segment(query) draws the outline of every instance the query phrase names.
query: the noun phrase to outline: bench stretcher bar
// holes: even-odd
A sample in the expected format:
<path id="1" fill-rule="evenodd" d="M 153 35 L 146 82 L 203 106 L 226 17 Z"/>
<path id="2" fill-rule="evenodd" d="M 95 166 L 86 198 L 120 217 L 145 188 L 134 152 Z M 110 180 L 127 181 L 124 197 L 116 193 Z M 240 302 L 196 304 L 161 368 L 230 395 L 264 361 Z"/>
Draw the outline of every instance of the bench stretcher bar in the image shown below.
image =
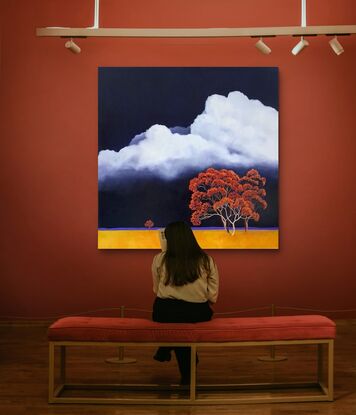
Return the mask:
<path id="1" fill-rule="evenodd" d="M 118 404 L 164 404 L 168 405 L 219 404 L 294 402 L 333 401 L 333 395 L 334 339 L 319 339 L 315 340 L 299 340 L 232 342 L 218 343 L 174 343 L 104 342 L 49 341 L 49 403 Z M 191 347 L 191 382 L 189 386 L 140 384 L 66 384 L 66 350 L 67 346 L 114 346 L 119 347 L 140 346 L 186 346 Z M 317 381 L 313 383 L 290 383 L 238 384 L 198 385 L 196 381 L 196 348 L 213 347 L 230 347 L 264 346 L 286 345 L 318 345 L 317 362 Z M 60 396 L 65 389 L 98 390 L 128 390 L 135 391 L 144 390 L 159 391 L 163 390 L 190 391 L 187 398 L 144 398 L 135 393 L 135 398 L 128 398 L 68 397 Z M 260 390 L 287 389 L 295 387 L 320 387 L 321 394 L 305 394 L 285 396 L 274 396 L 260 395 L 251 393 L 247 396 L 214 397 L 214 392 L 236 390 Z M 60 347 L 59 385 L 55 385 L 55 347 Z M 197 391 L 212 391 L 212 397 L 197 397 Z M 326 362 L 327 370 L 326 376 L 324 376 L 324 351 L 323 346 L 327 346 L 327 358 Z"/>

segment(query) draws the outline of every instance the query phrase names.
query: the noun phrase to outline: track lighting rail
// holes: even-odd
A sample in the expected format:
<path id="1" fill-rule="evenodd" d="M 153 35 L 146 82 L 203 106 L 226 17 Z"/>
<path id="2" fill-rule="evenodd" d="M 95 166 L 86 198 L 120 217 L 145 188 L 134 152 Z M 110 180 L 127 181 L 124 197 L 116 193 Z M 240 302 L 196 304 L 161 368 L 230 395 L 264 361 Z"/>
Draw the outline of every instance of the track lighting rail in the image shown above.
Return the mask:
<path id="1" fill-rule="evenodd" d="M 58 27 L 36 28 L 36 35 L 40 37 L 68 37 L 72 38 L 83 37 L 117 37 L 134 38 L 138 37 L 145 38 L 185 38 L 248 37 L 287 36 L 304 36 L 327 35 L 331 36 L 356 34 L 356 25 L 338 25 L 334 26 L 308 26 L 304 27 L 300 26 L 274 27 L 236 28 L 66 28 Z"/>

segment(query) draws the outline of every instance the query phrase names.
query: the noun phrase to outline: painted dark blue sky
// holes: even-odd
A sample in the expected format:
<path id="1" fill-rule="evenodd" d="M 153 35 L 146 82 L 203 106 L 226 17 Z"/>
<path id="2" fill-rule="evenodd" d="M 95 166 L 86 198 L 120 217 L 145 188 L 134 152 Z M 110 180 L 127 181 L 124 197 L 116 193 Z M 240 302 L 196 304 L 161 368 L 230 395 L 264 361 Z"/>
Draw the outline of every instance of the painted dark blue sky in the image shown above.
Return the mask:
<path id="1" fill-rule="evenodd" d="M 219 67 L 197 68 L 155 67 L 146 68 L 128 67 L 106 67 L 99 69 L 99 151 L 105 149 L 118 150 L 129 143 L 135 135 L 145 131 L 154 124 L 161 124 L 172 127 L 177 126 L 189 126 L 197 115 L 203 111 L 207 97 L 214 94 L 228 95 L 229 92 L 236 90 L 242 92 L 251 99 L 258 99 L 265 105 L 278 109 L 278 67 Z"/>
<path id="2" fill-rule="evenodd" d="M 251 100 L 258 100 L 264 105 L 278 110 L 278 68 L 223 67 L 149 68 L 112 68 L 99 68 L 99 131 L 98 150 L 113 150 L 117 152 L 128 144 L 136 135 L 143 133 L 155 124 L 160 124 L 169 128 L 178 127 L 189 127 L 197 116 L 203 112 L 207 98 L 215 94 L 226 96 L 233 91 L 238 91 L 244 94 Z M 99 188 L 99 228 L 141 228 L 147 219 L 151 218 L 157 226 L 161 227 L 174 220 L 184 220 L 189 223 L 191 212 L 189 208 L 190 193 L 188 188 L 189 180 L 202 169 L 184 170 L 182 174 L 168 180 L 156 176 L 147 170 L 140 174 L 135 174 L 135 164 L 125 177 L 127 166 L 113 180 Z M 250 169 L 259 167 L 259 171 L 268 179 L 266 184 L 268 208 L 261 216 L 261 221 L 250 226 L 269 227 L 278 227 L 278 167 L 250 165 Z M 218 219 L 210 219 L 201 226 L 222 226 Z M 248 170 L 240 168 L 236 173 L 243 174 Z M 221 168 L 225 165 L 217 164 L 210 167 Z M 172 170 L 176 169 L 173 162 Z"/>

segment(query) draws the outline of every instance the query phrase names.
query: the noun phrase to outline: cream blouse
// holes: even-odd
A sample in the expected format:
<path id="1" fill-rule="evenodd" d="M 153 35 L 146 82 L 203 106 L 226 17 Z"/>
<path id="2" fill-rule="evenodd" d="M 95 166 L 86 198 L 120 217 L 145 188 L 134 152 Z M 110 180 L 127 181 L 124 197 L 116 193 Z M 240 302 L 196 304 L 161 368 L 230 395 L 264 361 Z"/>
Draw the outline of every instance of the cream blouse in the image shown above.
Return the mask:
<path id="1" fill-rule="evenodd" d="M 167 298 L 183 300 L 189 302 L 202 303 L 208 301 L 214 303 L 217 301 L 219 284 L 219 278 L 217 266 L 211 257 L 209 256 L 211 275 L 207 276 L 205 270 L 198 279 L 191 283 L 182 286 L 164 285 L 165 277 L 165 273 L 164 266 L 161 270 L 161 276 L 159 273 L 159 268 L 161 265 L 164 253 L 162 252 L 154 257 L 152 265 L 153 285 L 153 290 L 156 295 L 161 298 Z"/>

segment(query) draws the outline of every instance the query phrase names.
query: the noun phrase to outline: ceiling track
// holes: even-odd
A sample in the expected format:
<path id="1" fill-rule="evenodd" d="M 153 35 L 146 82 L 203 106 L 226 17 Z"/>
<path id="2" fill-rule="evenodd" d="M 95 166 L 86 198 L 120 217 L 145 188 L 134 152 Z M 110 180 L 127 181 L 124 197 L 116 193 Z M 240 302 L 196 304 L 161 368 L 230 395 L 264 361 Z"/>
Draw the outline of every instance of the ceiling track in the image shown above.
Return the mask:
<path id="1" fill-rule="evenodd" d="M 142 38 L 214 38 L 237 37 L 261 37 L 290 36 L 345 35 L 356 34 L 356 25 L 335 25 L 333 26 L 308 26 L 304 27 L 300 26 L 274 27 L 228 28 L 65 28 L 59 27 L 37 28 L 36 35 L 40 37 L 68 37 L 72 38 L 89 37 L 105 37 Z"/>

